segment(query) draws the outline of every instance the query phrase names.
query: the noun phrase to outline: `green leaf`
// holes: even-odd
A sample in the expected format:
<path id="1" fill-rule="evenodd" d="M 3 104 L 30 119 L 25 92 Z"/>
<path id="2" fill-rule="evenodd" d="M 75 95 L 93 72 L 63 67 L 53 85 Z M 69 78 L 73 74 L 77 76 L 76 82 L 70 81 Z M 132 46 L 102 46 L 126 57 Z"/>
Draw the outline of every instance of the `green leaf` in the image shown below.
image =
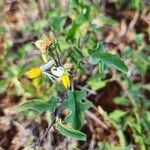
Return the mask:
<path id="1" fill-rule="evenodd" d="M 81 2 L 78 0 L 71 0 L 71 6 L 72 8 L 79 7 Z"/>
<path id="2" fill-rule="evenodd" d="M 6 30 L 4 27 L 0 27 L 0 33 L 5 33 L 6 31 Z"/>
<path id="3" fill-rule="evenodd" d="M 74 67 L 77 69 L 79 69 L 83 71 L 84 73 L 85 71 L 85 69 L 82 63 L 79 62 L 83 59 L 84 56 L 81 50 L 76 47 L 74 47 L 73 46 L 72 51 L 70 55 L 71 59 L 74 64 Z"/>
<path id="4" fill-rule="evenodd" d="M 109 25 L 113 25 L 112 26 L 117 24 L 117 21 L 111 18 L 104 16 L 100 16 L 100 20 L 105 24 Z"/>
<path id="5" fill-rule="evenodd" d="M 67 125 L 62 124 L 61 119 L 59 119 L 57 120 L 55 125 L 56 129 L 58 129 L 61 134 L 68 137 L 68 136 L 74 138 L 78 140 L 81 140 L 86 141 L 86 135 L 83 133 L 79 131 L 74 129 L 68 125 L 66 124 Z"/>
<path id="6" fill-rule="evenodd" d="M 131 0 L 129 4 L 129 8 L 132 9 L 139 9 L 141 5 L 141 0 Z"/>
<path id="7" fill-rule="evenodd" d="M 105 142 L 99 142 L 98 145 L 99 149 L 102 150 L 122 150 L 120 146 L 117 146 L 109 142 L 103 141 Z"/>
<path id="8" fill-rule="evenodd" d="M 117 134 L 119 139 L 120 145 L 122 148 L 126 147 L 127 146 L 126 143 L 127 145 L 126 141 L 125 136 L 122 129 L 118 129 Z"/>
<path id="9" fill-rule="evenodd" d="M 124 97 L 116 97 L 114 100 L 114 101 L 116 104 L 128 106 L 129 104 L 129 100 Z"/>
<path id="10" fill-rule="evenodd" d="M 66 18 L 65 16 L 58 16 L 54 18 L 52 25 L 55 31 L 59 32 L 63 30 L 63 26 L 65 22 Z"/>
<path id="11" fill-rule="evenodd" d="M 0 80 L 0 94 L 1 94 L 6 90 L 8 82 L 7 80 Z"/>
<path id="12" fill-rule="evenodd" d="M 84 6 L 82 10 L 83 11 L 79 13 L 81 14 L 75 19 L 74 19 L 71 27 L 67 33 L 67 40 L 70 40 L 68 39 L 72 40 L 76 39 L 80 37 L 85 36 L 84 34 L 86 33 L 89 27 L 89 22 L 91 15 L 91 8 L 88 6 L 83 4 Z M 82 12 L 86 11 L 85 12 L 85 13 Z"/>
<path id="13" fill-rule="evenodd" d="M 120 123 L 122 118 L 129 112 L 122 111 L 120 110 L 117 110 L 113 111 L 113 112 L 109 114 L 109 118 L 117 123 Z"/>
<path id="14" fill-rule="evenodd" d="M 144 34 L 140 33 L 141 34 L 136 34 L 134 38 L 135 38 L 135 42 L 139 45 L 141 44 L 144 38 Z"/>
<path id="15" fill-rule="evenodd" d="M 97 51 L 93 51 L 92 55 L 91 53 L 92 64 L 94 61 L 94 64 L 100 63 L 101 60 L 105 65 L 116 68 L 117 69 L 124 73 L 127 73 L 128 69 L 124 62 L 121 60 L 117 54 L 111 54 L 107 52 L 103 52 L 99 50 L 95 50 Z"/>
<path id="16" fill-rule="evenodd" d="M 54 96 L 49 99 L 51 100 L 45 101 L 44 101 L 40 99 L 36 99 L 28 101 L 18 106 L 19 110 L 20 111 L 31 110 L 36 111 L 40 113 L 47 111 L 51 111 L 52 112 L 54 111 L 56 107 L 59 102 L 59 100 L 55 97 Z"/>
<path id="17" fill-rule="evenodd" d="M 78 26 L 75 22 L 69 30 L 67 34 L 67 40 L 72 39 L 70 40 L 74 39 L 75 34 L 76 34 L 78 27 L 79 29 L 79 24 Z"/>
<path id="18" fill-rule="evenodd" d="M 84 119 L 84 111 L 89 108 L 90 108 L 92 104 L 91 102 L 86 100 L 85 102 L 81 101 L 85 98 L 86 94 L 86 92 L 84 91 L 68 91 L 68 98 L 64 103 L 64 107 L 69 109 L 70 110 L 70 114 L 65 118 L 67 122 L 68 121 L 71 125 L 72 127 L 76 129 L 80 129 L 82 126 Z"/>
<path id="19" fill-rule="evenodd" d="M 126 46 L 123 51 L 123 55 L 126 57 L 132 57 L 134 50 L 134 49 L 129 46 Z"/>
<path id="20" fill-rule="evenodd" d="M 139 132 L 137 133 L 141 134 L 142 129 L 140 124 L 138 124 L 135 118 L 131 116 L 127 116 L 125 122 L 125 127 L 131 126 L 130 127 L 135 130 L 137 131 L 135 132 Z"/>
<path id="21" fill-rule="evenodd" d="M 90 84 L 91 89 L 95 91 L 104 87 L 105 87 L 105 86 L 107 82 L 108 81 L 103 81 L 101 78 L 100 74 L 98 72 L 97 74 L 89 78 L 87 82 L 88 84 L 89 86 Z"/>

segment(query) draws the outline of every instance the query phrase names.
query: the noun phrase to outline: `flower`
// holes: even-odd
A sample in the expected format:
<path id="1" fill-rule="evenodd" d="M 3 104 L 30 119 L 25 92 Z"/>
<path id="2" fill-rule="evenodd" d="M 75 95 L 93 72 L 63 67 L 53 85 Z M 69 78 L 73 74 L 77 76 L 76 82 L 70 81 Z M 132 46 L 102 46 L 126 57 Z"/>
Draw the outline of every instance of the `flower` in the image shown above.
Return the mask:
<path id="1" fill-rule="evenodd" d="M 29 77 L 28 78 L 32 79 L 37 77 L 41 75 L 43 73 L 48 69 L 55 63 L 54 60 L 50 60 L 50 61 L 39 68 L 32 68 L 25 74 Z"/>
<path id="2" fill-rule="evenodd" d="M 55 43 L 55 38 L 52 32 L 51 33 L 50 31 L 49 36 L 43 35 L 42 39 L 38 40 L 35 42 L 34 43 L 41 52 L 42 53 L 46 53 L 47 48 L 54 43 Z"/>
<path id="3" fill-rule="evenodd" d="M 58 67 L 52 66 L 55 64 L 54 60 L 50 60 L 49 62 L 45 64 L 38 68 L 33 68 L 29 70 L 26 74 L 28 77 L 28 78 L 32 79 L 37 77 L 43 74 L 44 75 L 48 76 L 51 81 L 54 82 L 56 81 L 54 80 L 61 81 L 65 88 L 69 88 L 70 86 L 70 81 L 69 76 L 66 70 L 64 70 L 66 69 L 60 66 Z M 47 72 L 46 70 L 47 70 L 50 69 L 51 73 Z"/>
<path id="4" fill-rule="evenodd" d="M 70 81 L 69 76 L 66 70 L 62 67 L 58 67 L 56 68 L 52 68 L 51 71 L 56 77 L 57 75 L 57 79 L 60 81 L 61 81 L 65 88 L 69 88 L 70 86 Z"/>
<path id="5" fill-rule="evenodd" d="M 35 42 L 34 43 L 41 52 L 41 53 L 45 53 L 48 46 L 47 42 L 45 42 L 42 40 L 38 40 Z"/>

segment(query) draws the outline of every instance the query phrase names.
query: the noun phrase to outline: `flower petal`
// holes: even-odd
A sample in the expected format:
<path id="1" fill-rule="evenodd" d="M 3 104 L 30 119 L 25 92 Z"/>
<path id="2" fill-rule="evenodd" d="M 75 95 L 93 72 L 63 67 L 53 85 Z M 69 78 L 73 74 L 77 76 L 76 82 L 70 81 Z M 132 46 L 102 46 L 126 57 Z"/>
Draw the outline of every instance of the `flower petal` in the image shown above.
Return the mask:
<path id="1" fill-rule="evenodd" d="M 31 78 L 35 78 L 41 75 L 42 74 L 42 70 L 39 68 L 33 68 L 26 73 L 26 75 L 29 77 L 27 78 L 33 79 Z"/>
<path id="2" fill-rule="evenodd" d="M 52 74 L 58 77 L 61 77 L 62 76 L 64 72 L 64 68 L 62 67 L 56 67 L 58 68 L 54 67 L 51 69 Z"/>
<path id="3" fill-rule="evenodd" d="M 42 69 L 44 71 L 50 68 L 51 67 L 53 67 L 51 66 L 55 64 L 55 61 L 54 60 L 50 60 L 50 61 L 40 67 L 40 69 Z"/>
<path id="4" fill-rule="evenodd" d="M 68 74 L 64 74 L 61 76 L 61 80 L 65 88 L 69 88 L 70 86 L 70 82 L 69 75 Z"/>

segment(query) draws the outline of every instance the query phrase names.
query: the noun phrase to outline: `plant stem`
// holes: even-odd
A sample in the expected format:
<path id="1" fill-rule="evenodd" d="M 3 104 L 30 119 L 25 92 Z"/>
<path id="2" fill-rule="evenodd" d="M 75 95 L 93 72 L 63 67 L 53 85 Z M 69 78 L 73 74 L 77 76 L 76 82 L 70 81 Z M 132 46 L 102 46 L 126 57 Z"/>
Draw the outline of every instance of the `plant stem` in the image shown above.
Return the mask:
<path id="1" fill-rule="evenodd" d="M 42 135 L 36 143 L 34 143 L 32 147 L 35 148 L 38 146 L 40 146 L 42 142 L 47 135 L 49 131 L 54 124 L 56 120 L 57 117 L 59 117 L 63 109 L 64 99 L 64 97 L 61 101 L 61 102 L 60 106 L 59 106 L 56 114 L 54 118 L 51 123 Z"/>

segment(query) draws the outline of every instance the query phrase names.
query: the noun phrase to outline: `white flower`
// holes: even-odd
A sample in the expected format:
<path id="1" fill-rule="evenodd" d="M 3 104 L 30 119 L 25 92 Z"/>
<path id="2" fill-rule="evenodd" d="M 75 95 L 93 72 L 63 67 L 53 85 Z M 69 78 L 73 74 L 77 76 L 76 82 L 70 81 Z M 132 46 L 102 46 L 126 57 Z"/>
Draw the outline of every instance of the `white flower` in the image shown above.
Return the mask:
<path id="1" fill-rule="evenodd" d="M 45 64 L 38 68 L 33 68 L 29 70 L 26 74 L 30 79 L 36 78 L 37 77 L 43 74 L 49 77 L 49 79 L 53 82 L 55 82 L 55 80 L 60 81 L 62 81 L 63 85 L 67 88 L 71 87 L 70 86 L 70 81 L 68 73 L 65 69 L 66 68 L 60 67 L 62 66 L 57 67 L 53 66 L 55 64 L 54 60 L 50 60 L 49 62 Z M 48 69 L 50 69 L 51 73 L 47 72 Z"/>

